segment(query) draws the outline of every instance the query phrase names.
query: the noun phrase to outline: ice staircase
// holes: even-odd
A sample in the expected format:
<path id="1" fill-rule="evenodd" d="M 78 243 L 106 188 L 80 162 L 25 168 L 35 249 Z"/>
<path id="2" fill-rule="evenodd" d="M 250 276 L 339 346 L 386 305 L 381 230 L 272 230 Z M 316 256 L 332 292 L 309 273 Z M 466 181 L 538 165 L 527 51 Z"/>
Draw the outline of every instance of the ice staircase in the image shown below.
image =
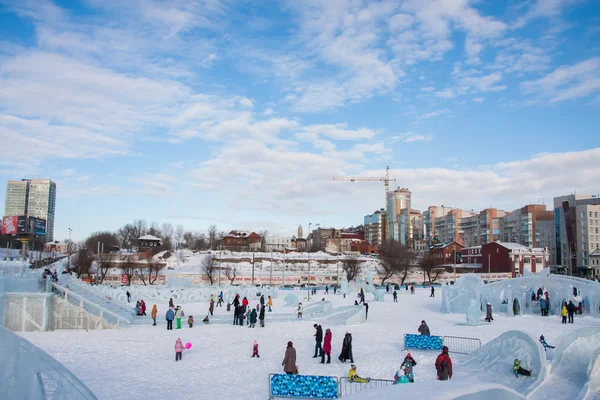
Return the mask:
<path id="1" fill-rule="evenodd" d="M 58 282 L 57 288 L 59 292 L 67 291 L 67 297 L 71 294 L 75 294 L 71 298 L 76 299 L 73 301 L 85 300 L 83 307 L 88 311 L 97 315 L 99 310 L 103 312 L 103 317 L 112 320 L 113 325 L 118 320 L 118 325 L 148 324 L 148 317 L 139 317 L 135 315 L 134 307 L 127 307 L 114 301 L 105 298 L 89 288 L 83 283 L 67 274 L 61 274 Z"/>

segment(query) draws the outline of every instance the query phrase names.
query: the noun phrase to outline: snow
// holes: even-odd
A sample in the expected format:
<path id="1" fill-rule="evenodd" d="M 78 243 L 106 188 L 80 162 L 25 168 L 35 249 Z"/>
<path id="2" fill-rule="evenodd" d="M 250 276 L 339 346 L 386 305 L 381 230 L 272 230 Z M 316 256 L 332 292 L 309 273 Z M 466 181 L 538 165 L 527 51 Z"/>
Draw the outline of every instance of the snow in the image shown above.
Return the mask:
<path id="1" fill-rule="evenodd" d="M 344 333 L 348 330 L 352 333 L 354 358 L 360 375 L 381 379 L 392 379 L 406 353 L 403 349 L 402 336 L 406 333 L 416 333 L 421 320 L 426 320 L 433 335 L 461 336 L 479 338 L 483 349 L 469 356 L 452 354 L 455 377 L 451 382 L 436 382 L 434 363 L 438 352 L 410 351 L 418 364 L 414 370 L 416 383 L 362 392 L 353 399 L 395 399 L 405 394 L 412 398 L 506 399 L 522 399 L 519 391 L 527 392 L 536 379 L 544 380 L 545 375 L 529 378 L 516 378 L 512 373 L 512 361 L 516 358 L 534 362 L 536 349 L 533 344 L 541 334 L 559 350 L 562 336 L 573 342 L 573 346 L 565 344 L 565 350 L 556 370 L 553 365 L 550 381 L 559 379 L 553 372 L 561 373 L 561 364 L 568 368 L 573 358 L 584 352 L 589 363 L 596 359 L 591 347 L 600 347 L 600 341 L 579 341 L 578 328 L 587 327 L 591 332 L 600 329 L 600 320 L 589 317 L 577 317 L 574 324 L 561 324 L 558 316 L 541 317 L 532 315 L 512 317 L 495 314 L 493 323 L 477 326 L 458 325 L 466 320 L 463 314 L 440 314 L 440 297 L 431 298 L 429 289 L 417 289 L 415 296 L 399 290 L 399 303 L 393 303 L 391 294 L 385 294 L 385 302 L 369 302 L 369 313 L 367 323 L 356 325 L 336 325 L 322 320 L 323 329 L 330 328 L 333 333 L 332 364 L 324 365 L 312 358 L 314 350 L 314 320 L 308 315 L 301 321 L 270 323 L 268 318 L 277 319 L 276 315 L 293 316 L 296 308 L 284 306 L 285 290 L 274 301 L 273 313 L 266 314 L 266 327 L 253 329 L 225 324 L 201 324 L 208 309 L 207 301 L 181 305 L 185 312 L 181 330 L 166 331 L 164 320 L 167 302 L 158 303 L 158 327 L 151 326 L 151 319 L 147 316 L 147 325 L 135 325 L 117 330 L 91 331 L 20 332 L 21 336 L 43 349 L 72 371 L 100 399 L 162 399 L 177 396 L 178 400 L 202 398 L 260 400 L 268 398 L 268 374 L 282 372 L 281 364 L 287 341 L 293 342 L 298 354 L 297 362 L 301 374 L 347 377 L 349 365 L 337 361 Z M 326 295 L 320 290 L 315 299 L 327 298 L 335 308 L 352 306 L 356 296 Z M 192 349 L 184 352 L 182 363 L 174 361 L 174 343 L 178 337 L 193 344 Z M 260 360 L 251 358 L 253 339 L 259 343 Z M 225 308 L 216 307 L 215 314 L 220 318 L 233 317 Z M 313 302 L 307 303 L 306 292 L 298 293 L 306 311 Z M 195 315 L 195 325 L 191 330 L 185 323 L 188 315 Z M 590 385 L 588 399 L 593 399 L 598 386 Z M 489 362 L 497 364 L 489 372 L 485 371 L 489 352 Z M 545 399 L 566 399 L 551 392 Z M 519 329 L 523 334 L 511 333 L 499 338 L 503 333 Z M 597 377 L 598 367 L 588 369 Z M 588 370 L 587 363 L 580 372 L 585 375 Z M 580 376 L 574 376 L 581 391 Z M 575 364 L 579 370 L 584 362 Z M 575 350 L 583 345 L 586 350 Z"/>

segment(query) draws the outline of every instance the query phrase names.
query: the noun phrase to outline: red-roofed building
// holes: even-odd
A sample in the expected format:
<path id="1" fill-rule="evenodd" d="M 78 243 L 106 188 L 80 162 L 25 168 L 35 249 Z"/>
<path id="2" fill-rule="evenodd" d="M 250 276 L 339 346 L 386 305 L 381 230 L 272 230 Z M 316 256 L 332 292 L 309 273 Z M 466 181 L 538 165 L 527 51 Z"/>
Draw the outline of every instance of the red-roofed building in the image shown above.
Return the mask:
<path id="1" fill-rule="evenodd" d="M 258 251 L 261 247 L 262 237 L 255 232 L 243 231 L 231 230 L 222 240 L 220 246 L 223 249 L 234 251 Z"/>

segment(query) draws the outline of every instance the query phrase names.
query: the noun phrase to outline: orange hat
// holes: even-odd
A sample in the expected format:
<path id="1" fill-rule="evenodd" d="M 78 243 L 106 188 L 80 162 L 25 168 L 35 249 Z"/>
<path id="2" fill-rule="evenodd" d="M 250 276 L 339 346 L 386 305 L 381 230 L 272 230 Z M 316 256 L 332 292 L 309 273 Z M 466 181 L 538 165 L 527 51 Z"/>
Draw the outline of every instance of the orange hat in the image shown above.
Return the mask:
<path id="1" fill-rule="evenodd" d="M 412 359 L 412 356 L 410 352 L 408 353 L 407 353 L 406 357 L 411 357 Z"/>

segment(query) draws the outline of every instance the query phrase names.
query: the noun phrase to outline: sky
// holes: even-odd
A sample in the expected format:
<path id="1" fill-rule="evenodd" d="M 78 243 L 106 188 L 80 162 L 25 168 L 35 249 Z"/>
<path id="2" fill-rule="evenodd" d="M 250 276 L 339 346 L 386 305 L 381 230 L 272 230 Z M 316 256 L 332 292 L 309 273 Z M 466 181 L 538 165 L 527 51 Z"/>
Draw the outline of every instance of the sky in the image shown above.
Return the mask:
<path id="1" fill-rule="evenodd" d="M 8 179 L 50 178 L 57 183 L 55 239 L 66 238 L 70 227 L 76 240 L 98 230 L 114 230 L 136 218 L 182 225 L 188 230 L 203 231 L 213 223 L 222 231 L 233 229 L 265 230 L 278 235 L 292 235 L 299 224 L 343 227 L 362 224 L 364 216 L 384 206 L 383 182 L 332 181 L 332 176 L 383 176 L 388 165 L 396 179 L 392 187 L 408 187 L 412 193 L 413 208 L 424 210 L 432 204 L 479 210 L 490 206 L 510 211 L 527 204 L 542 203 L 552 207 L 552 197 L 573 193 L 600 193 L 600 7 L 595 0 L 400 0 L 388 1 L 330 0 L 277 1 L 221 0 L 74 0 L 0 0 L 0 142 L 4 150 L 0 162 L 0 192 Z"/>

